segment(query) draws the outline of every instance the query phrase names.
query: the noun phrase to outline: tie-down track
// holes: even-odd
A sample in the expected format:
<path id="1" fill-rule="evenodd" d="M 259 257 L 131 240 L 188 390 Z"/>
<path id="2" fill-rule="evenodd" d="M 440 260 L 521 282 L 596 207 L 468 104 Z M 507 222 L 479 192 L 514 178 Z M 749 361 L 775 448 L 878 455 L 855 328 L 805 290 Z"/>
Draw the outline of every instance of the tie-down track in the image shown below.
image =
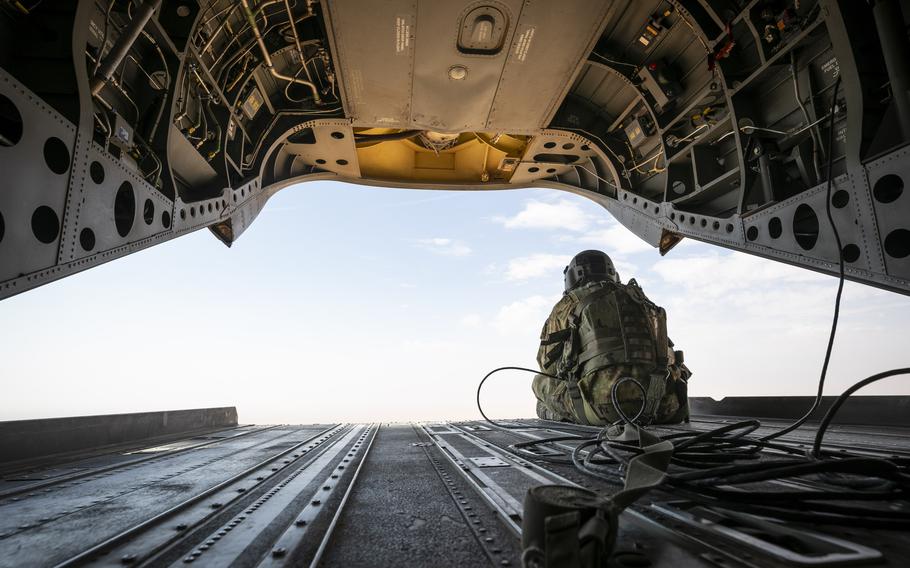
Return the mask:
<path id="1" fill-rule="evenodd" d="M 400 0 L 93 0 L 65 1 L 5 0 L 0 9 L 0 299 L 205 227 L 227 245 L 238 239 L 277 190 L 306 181 L 331 180 L 390 187 L 487 191 L 531 186 L 567 191 L 595 200 L 631 231 L 664 253 L 685 237 L 835 275 L 842 258 L 847 278 L 905 294 L 910 287 L 910 62 L 905 1 L 667 0 L 466 1 Z"/>
<path id="2" fill-rule="evenodd" d="M 410 424 L 351 424 L 256 426 L 225 428 L 106 451 L 87 450 L 44 465 L 13 468 L 0 463 L 0 567 L 39 566 L 217 566 L 254 567 L 301 566 L 522 566 L 521 527 L 526 514 L 524 496 L 533 487 L 555 483 L 613 494 L 619 485 L 583 475 L 574 468 L 545 458 L 570 454 L 578 442 L 572 440 L 536 446 L 532 454 L 516 454 L 511 445 L 552 436 L 590 435 L 598 429 L 534 420 L 506 421 L 507 429 L 481 421 Z M 669 490 L 654 491 L 622 513 L 609 568 L 664 566 L 724 568 L 867 565 L 900 567 L 910 562 L 904 530 L 809 523 L 763 522 L 757 518 L 690 502 Z M 878 427 L 835 426 L 829 436 L 828 447 L 861 455 L 905 458 L 909 451 L 905 427 Z M 712 429 L 730 422 L 729 417 L 696 416 L 690 424 L 655 428 L 659 435 Z M 812 443 L 812 432 L 799 431 L 781 442 L 796 449 Z M 805 479 L 789 485 L 824 490 L 824 479 Z M 754 490 L 780 492 L 788 483 L 770 481 Z M 758 434 L 777 430 L 789 421 L 770 420 Z M 780 459 L 771 450 L 764 459 Z M 895 512 L 906 502 L 893 501 Z"/>

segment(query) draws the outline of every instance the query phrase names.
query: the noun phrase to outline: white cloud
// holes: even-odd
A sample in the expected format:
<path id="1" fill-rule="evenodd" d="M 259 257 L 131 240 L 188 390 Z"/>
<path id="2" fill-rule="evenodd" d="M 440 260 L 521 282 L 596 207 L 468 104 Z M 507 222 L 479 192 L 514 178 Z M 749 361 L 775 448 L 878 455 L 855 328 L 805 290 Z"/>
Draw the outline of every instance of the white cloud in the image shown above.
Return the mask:
<path id="1" fill-rule="evenodd" d="M 562 271 L 571 259 L 571 255 L 564 255 L 540 253 L 522 257 L 516 258 L 509 261 L 506 270 L 506 279 L 514 281 L 520 281 L 545 276 L 562 278 Z"/>
<path id="2" fill-rule="evenodd" d="M 665 282 L 681 287 L 695 294 L 699 299 L 723 297 L 735 290 L 759 291 L 768 285 L 784 283 L 809 283 L 813 284 L 828 283 L 830 279 L 816 273 L 777 262 L 773 262 L 743 253 L 721 253 L 714 251 L 696 256 L 664 258 L 655 263 L 652 268 Z"/>
<path id="3" fill-rule="evenodd" d="M 480 327 L 482 323 L 482 319 L 480 315 L 476 314 L 467 314 L 461 318 L 460 322 L 462 326 L 469 328 L 476 328 Z"/>
<path id="4" fill-rule="evenodd" d="M 549 201 L 535 200 L 526 201 L 522 210 L 512 217 L 494 217 L 495 221 L 507 228 L 519 228 L 560 230 L 559 234 L 554 235 L 554 240 L 562 245 L 569 244 L 577 246 L 579 251 L 585 248 L 602 250 L 610 255 L 618 269 L 624 274 L 636 273 L 636 267 L 624 258 L 630 255 L 646 252 L 653 252 L 657 250 L 607 214 L 601 216 L 586 211 L 582 204 L 563 198 Z M 572 256 L 545 254 L 536 254 L 514 259 L 508 265 L 507 274 L 508 280 L 523 280 L 551 273 L 555 269 L 564 267 Z"/>
<path id="5" fill-rule="evenodd" d="M 549 298 L 538 294 L 506 305 L 499 309 L 491 324 L 500 334 L 530 337 L 536 337 L 539 333 L 541 328 L 554 304 L 558 301 L 558 298 Z"/>
<path id="6" fill-rule="evenodd" d="M 618 275 L 623 282 L 627 282 L 631 278 L 635 278 L 640 284 L 644 285 L 644 282 L 641 277 L 642 273 L 637 265 L 627 261 L 614 254 L 611 258 Z"/>
<path id="7" fill-rule="evenodd" d="M 755 324 L 763 328 L 762 321 L 767 319 L 769 305 L 779 313 L 777 324 L 781 323 L 779 318 L 785 317 L 792 322 L 791 330 L 806 326 L 818 316 L 828 314 L 831 303 L 831 279 L 813 272 L 741 253 L 721 253 L 712 251 L 705 254 L 676 258 L 664 258 L 655 263 L 652 269 L 664 285 L 668 285 L 678 294 L 670 300 L 678 305 L 678 309 L 702 321 L 709 321 L 716 316 L 718 324 L 729 322 L 728 311 L 734 307 L 739 326 L 745 318 L 755 318 Z"/>
<path id="8" fill-rule="evenodd" d="M 650 298 L 667 309 L 669 333 L 678 348 L 685 351 L 688 364 L 695 374 L 689 388 L 692 396 L 771 395 L 813 394 L 831 325 L 832 310 L 837 284 L 836 278 L 754 256 L 717 250 L 694 241 L 656 262 L 643 263 L 641 272 L 621 273 L 623 277 L 636 276 Z M 893 332 L 904 327 L 910 303 L 898 296 L 849 282 L 846 286 L 825 394 L 838 394 L 845 386 L 880 369 L 899 365 L 905 351 L 900 345 L 902 334 Z M 869 392 L 895 392 L 893 383 L 871 388 Z"/>
<path id="9" fill-rule="evenodd" d="M 403 353 L 420 353 L 424 355 L 443 356 L 450 356 L 457 352 L 461 352 L 465 350 L 465 345 L 453 340 L 442 338 L 421 338 L 411 339 L 402 339 L 399 344 Z"/>
<path id="10" fill-rule="evenodd" d="M 556 229 L 572 232 L 558 237 L 560 241 L 594 245 L 609 250 L 616 254 L 630 254 L 655 249 L 638 237 L 628 229 L 610 217 L 603 218 L 586 212 L 580 204 L 564 198 L 551 202 L 532 200 L 526 201 L 523 209 L 511 217 L 495 217 L 494 220 L 507 228 Z"/>
<path id="11" fill-rule="evenodd" d="M 464 257 L 472 254 L 472 249 L 462 241 L 448 238 L 437 238 L 418 239 L 416 242 L 417 246 L 424 249 L 437 254 L 448 256 Z"/>
<path id="12" fill-rule="evenodd" d="M 552 229 L 558 229 L 578 231 L 583 230 L 590 226 L 592 222 L 592 216 L 584 211 L 580 204 L 564 199 L 560 199 L 552 203 L 536 200 L 528 200 L 521 211 L 512 217 L 495 217 L 494 220 L 507 228 Z"/>
<path id="13" fill-rule="evenodd" d="M 578 237 L 575 241 L 604 251 L 612 255 L 624 255 L 657 250 L 618 222 L 612 221 L 604 228 L 592 230 Z"/>

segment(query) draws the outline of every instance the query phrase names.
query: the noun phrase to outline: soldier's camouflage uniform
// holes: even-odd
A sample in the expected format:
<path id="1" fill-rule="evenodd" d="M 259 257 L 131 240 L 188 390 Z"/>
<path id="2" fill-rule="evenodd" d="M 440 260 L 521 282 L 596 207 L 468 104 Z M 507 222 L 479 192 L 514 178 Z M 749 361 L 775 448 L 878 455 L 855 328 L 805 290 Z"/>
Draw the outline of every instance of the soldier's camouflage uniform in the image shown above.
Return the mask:
<path id="1" fill-rule="evenodd" d="M 624 376 L 634 377 L 646 390 L 650 407 L 644 421 L 655 423 L 676 423 L 689 419 L 684 385 L 691 374 L 684 364 L 675 362 L 672 344 L 666 336 L 666 312 L 648 300 L 634 279 L 625 285 L 611 282 L 593 282 L 570 291 L 555 305 L 542 330 L 540 347 L 537 358 L 541 371 L 571 380 L 557 380 L 538 374 L 533 380 L 533 390 L 538 400 L 537 407 L 538 416 L 545 419 L 596 425 L 612 423 L 620 418 L 613 406 L 610 393 L 614 383 Z M 625 414 L 631 418 L 642 408 L 642 392 L 631 380 L 618 385 L 616 398 Z M 660 357 L 657 352 L 666 349 L 666 355 Z"/>

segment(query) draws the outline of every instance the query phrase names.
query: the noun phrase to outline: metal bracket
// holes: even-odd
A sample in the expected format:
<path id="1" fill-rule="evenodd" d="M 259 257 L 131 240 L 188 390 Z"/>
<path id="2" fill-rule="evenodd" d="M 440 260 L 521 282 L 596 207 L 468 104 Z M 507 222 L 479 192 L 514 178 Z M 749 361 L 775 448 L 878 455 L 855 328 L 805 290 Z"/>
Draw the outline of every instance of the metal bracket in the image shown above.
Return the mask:
<path id="1" fill-rule="evenodd" d="M 487 456 L 481 457 L 468 458 L 472 463 L 478 467 L 484 468 L 491 467 L 508 467 L 510 464 L 501 459 L 497 457 L 492 457 Z"/>

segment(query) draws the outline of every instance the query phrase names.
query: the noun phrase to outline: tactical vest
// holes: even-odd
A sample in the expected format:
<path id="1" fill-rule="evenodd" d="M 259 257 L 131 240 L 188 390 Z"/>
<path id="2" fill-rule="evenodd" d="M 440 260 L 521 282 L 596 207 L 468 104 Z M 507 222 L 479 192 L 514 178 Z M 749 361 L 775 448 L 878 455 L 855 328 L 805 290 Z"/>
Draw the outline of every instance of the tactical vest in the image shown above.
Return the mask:
<path id="1" fill-rule="evenodd" d="M 652 368 L 665 369 L 668 362 L 668 345 L 665 311 L 647 299 L 634 279 L 625 285 L 607 281 L 592 283 L 569 292 L 575 303 L 575 307 L 569 319 L 567 328 L 550 333 L 544 340 L 545 344 L 562 342 L 562 349 L 555 349 L 548 355 L 550 363 L 555 362 L 558 375 L 577 379 L 604 367 L 620 364 L 636 364 Z"/>
<path id="2" fill-rule="evenodd" d="M 577 384 L 581 378 L 606 367 L 624 364 L 637 365 L 650 370 L 651 379 L 648 384 L 646 415 L 652 416 L 660 399 L 665 392 L 669 360 L 669 343 L 666 327 L 666 312 L 647 298 L 635 280 L 631 279 L 626 285 L 608 281 L 594 282 L 568 292 L 574 301 L 575 306 L 564 329 L 555 330 L 542 339 L 542 345 L 553 345 L 547 356 L 545 367 L 555 366 L 556 374 L 565 378 L 579 419 L 584 420 L 583 402 Z"/>

